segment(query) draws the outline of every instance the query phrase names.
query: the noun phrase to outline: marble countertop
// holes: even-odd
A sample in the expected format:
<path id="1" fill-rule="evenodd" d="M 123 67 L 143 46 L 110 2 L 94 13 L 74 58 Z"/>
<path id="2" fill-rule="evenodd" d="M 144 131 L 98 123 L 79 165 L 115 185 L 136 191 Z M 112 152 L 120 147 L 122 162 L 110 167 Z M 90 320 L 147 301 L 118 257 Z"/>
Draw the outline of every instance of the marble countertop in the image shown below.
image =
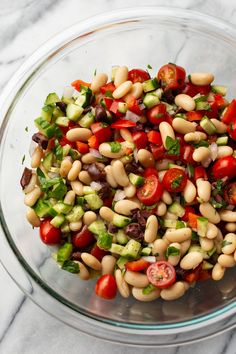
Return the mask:
<path id="1" fill-rule="evenodd" d="M 146 5 L 177 6 L 204 12 L 219 17 L 236 24 L 236 5 L 234 0 L 184 0 L 180 1 L 170 0 L 121 0 L 69 0 L 65 1 L 59 0 L 0 0 L 0 89 L 4 88 L 6 82 L 27 56 L 52 36 L 72 24 L 95 14 L 124 7 L 139 6 Z M 25 297 L 8 275 L 0 264 L 0 282 L 1 286 L 0 299 L 0 354 L 54 354 L 75 353 L 80 354 L 89 353 L 106 354 L 111 353 L 116 354 L 125 352 L 129 354 L 134 353 L 146 353 L 146 349 L 142 348 L 136 349 L 108 343 L 87 336 L 67 326 L 50 316 Z M 236 353 L 236 333 L 232 331 L 208 340 L 195 344 L 177 348 L 165 349 L 149 349 L 147 353 L 182 354 L 198 353 L 231 354 Z"/>

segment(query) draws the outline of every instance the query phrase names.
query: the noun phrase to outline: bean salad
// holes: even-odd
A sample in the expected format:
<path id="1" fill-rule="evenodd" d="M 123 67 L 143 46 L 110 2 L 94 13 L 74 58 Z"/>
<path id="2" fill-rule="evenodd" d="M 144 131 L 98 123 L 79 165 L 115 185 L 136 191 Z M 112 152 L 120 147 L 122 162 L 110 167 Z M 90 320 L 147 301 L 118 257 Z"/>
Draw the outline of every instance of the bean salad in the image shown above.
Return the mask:
<path id="1" fill-rule="evenodd" d="M 39 117 L 34 121 L 37 131 L 32 137 L 31 168 L 25 168 L 20 182 L 25 196 L 24 203 L 28 207 L 26 215 L 28 222 L 39 231 L 40 239 L 46 244 L 59 246 L 53 257 L 61 269 L 74 274 L 84 280 L 97 277 L 95 293 L 106 300 L 115 298 L 118 291 L 123 298 L 131 296 L 140 301 L 152 301 L 158 298 L 169 301 L 183 296 L 189 287 L 202 280 L 221 281 L 227 268 L 235 267 L 236 261 L 236 99 L 230 102 L 226 99 L 227 87 L 213 84 L 214 76 L 210 73 L 193 73 L 187 76 L 183 67 L 170 63 L 160 67 L 156 76 L 151 77 L 149 70 L 137 69 L 130 70 L 125 66 L 112 66 L 111 79 L 107 74 L 95 72 L 90 84 L 78 79 L 65 88 L 61 98 L 54 92 L 47 96 Z"/>

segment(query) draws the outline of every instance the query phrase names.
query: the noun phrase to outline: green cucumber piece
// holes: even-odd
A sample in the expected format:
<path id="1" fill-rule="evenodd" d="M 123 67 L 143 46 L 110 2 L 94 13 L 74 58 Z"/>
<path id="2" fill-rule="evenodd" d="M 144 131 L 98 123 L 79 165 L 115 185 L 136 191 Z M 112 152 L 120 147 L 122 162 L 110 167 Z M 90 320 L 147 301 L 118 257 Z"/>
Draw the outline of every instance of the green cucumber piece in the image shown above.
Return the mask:
<path id="1" fill-rule="evenodd" d="M 202 264 L 202 269 L 205 270 L 210 270 L 214 267 L 213 264 L 210 263 L 204 260 Z"/>
<path id="2" fill-rule="evenodd" d="M 50 224 L 57 228 L 61 228 L 59 227 L 64 223 L 65 219 L 65 216 L 63 215 L 56 215 L 50 222 Z"/>
<path id="3" fill-rule="evenodd" d="M 166 228 L 176 228 L 177 222 L 177 220 L 171 219 L 164 219 L 164 225 L 162 225 Z"/>
<path id="4" fill-rule="evenodd" d="M 83 194 L 86 195 L 92 194 L 96 194 L 96 191 L 89 186 L 83 186 Z"/>
<path id="5" fill-rule="evenodd" d="M 87 112 L 79 121 L 79 125 L 84 128 L 89 128 L 94 122 L 94 118 L 95 118 L 92 112 L 90 111 L 91 112 Z"/>
<path id="6" fill-rule="evenodd" d="M 131 222 L 131 218 L 129 218 L 125 216 L 119 215 L 121 214 L 114 213 L 113 219 L 112 222 L 114 225 L 120 228 L 122 228 L 126 226 Z"/>
<path id="7" fill-rule="evenodd" d="M 59 202 L 57 203 L 53 206 L 53 211 L 54 209 L 57 214 L 67 214 L 72 210 L 73 206 L 68 204 L 66 204 L 62 202 Z"/>
<path id="8" fill-rule="evenodd" d="M 62 117 L 64 116 L 64 112 L 62 112 L 62 111 L 59 107 L 55 106 L 57 107 L 54 107 L 53 114 L 53 120 L 55 121 L 58 117 Z"/>
<path id="9" fill-rule="evenodd" d="M 44 135 L 50 139 L 51 138 L 55 136 L 59 136 L 59 138 L 62 134 L 60 129 L 56 126 L 52 124 L 51 124 L 46 120 L 41 117 L 40 117 L 36 119 L 35 118 L 34 122 L 39 131 L 40 132 Z"/>
<path id="10" fill-rule="evenodd" d="M 50 105 L 47 105 L 43 107 L 41 111 L 41 117 L 50 123 L 51 121 L 54 108 L 54 107 Z"/>
<path id="11" fill-rule="evenodd" d="M 113 242 L 109 250 L 112 254 L 113 253 L 121 255 L 124 249 L 124 246 L 119 245 L 114 243 Z"/>
<path id="12" fill-rule="evenodd" d="M 56 124 L 63 127 L 68 127 L 69 123 L 69 119 L 66 117 L 61 116 L 59 117 L 55 120 L 55 122 Z"/>
<path id="13" fill-rule="evenodd" d="M 141 250 L 141 255 L 144 256 L 149 256 L 151 253 L 152 249 L 150 247 L 146 247 Z"/>
<path id="14" fill-rule="evenodd" d="M 71 243 L 65 243 L 64 245 L 60 247 L 57 253 L 57 262 L 62 263 L 63 263 L 70 258 L 71 253 L 73 248 Z"/>
<path id="15" fill-rule="evenodd" d="M 102 233 L 106 232 L 106 228 L 105 223 L 101 220 L 97 220 L 93 222 L 88 226 L 88 230 L 93 233 L 97 235 L 101 234 Z"/>
<path id="16" fill-rule="evenodd" d="M 123 114 L 125 114 L 127 112 L 128 108 L 128 107 L 127 103 L 123 102 L 118 102 L 118 111 Z"/>
<path id="17" fill-rule="evenodd" d="M 186 225 L 183 221 L 177 220 L 176 223 L 176 229 L 178 229 L 186 227 Z"/>
<path id="18" fill-rule="evenodd" d="M 169 206 L 168 211 L 178 216 L 178 217 L 182 217 L 185 213 L 185 209 L 177 202 L 174 202 L 173 204 Z"/>
<path id="19" fill-rule="evenodd" d="M 159 98 L 154 92 L 149 92 L 151 93 L 148 93 L 144 96 L 143 103 L 147 109 L 151 108 L 160 103 L 160 99 Z"/>
<path id="20" fill-rule="evenodd" d="M 42 164 L 47 171 L 49 171 L 51 169 L 53 161 L 53 158 L 54 156 L 52 152 L 50 152 L 46 154 L 42 162 Z"/>
<path id="21" fill-rule="evenodd" d="M 112 244 L 113 236 L 107 232 L 103 232 L 99 234 L 97 241 L 97 245 L 100 249 L 109 250 L 111 248 Z"/>
<path id="22" fill-rule="evenodd" d="M 75 222 L 80 220 L 84 214 L 84 210 L 83 209 L 80 205 L 75 205 L 77 206 L 74 206 L 70 212 L 66 215 L 66 220 L 70 222 Z"/>
<path id="23" fill-rule="evenodd" d="M 141 244 L 139 242 L 132 239 L 128 241 L 128 242 L 124 248 L 121 255 L 129 259 L 135 259 L 137 258 L 139 253 L 141 249 Z"/>
<path id="24" fill-rule="evenodd" d="M 146 93 L 154 90 L 158 88 L 159 86 L 157 79 L 158 78 L 155 78 L 151 79 L 144 81 L 142 85 L 143 87 L 143 91 Z"/>
<path id="25" fill-rule="evenodd" d="M 141 176 L 137 175 L 133 173 L 130 173 L 129 175 L 129 179 L 132 185 L 133 184 L 135 186 L 139 187 L 143 185 L 145 181 L 145 178 Z"/>
<path id="26" fill-rule="evenodd" d="M 48 200 L 44 200 L 40 198 L 38 200 L 33 208 L 36 214 L 41 218 L 43 218 L 49 216 L 53 216 L 53 217 L 57 215 L 57 214 L 53 209 L 51 204 Z"/>
<path id="27" fill-rule="evenodd" d="M 200 124 L 200 125 L 208 135 L 211 135 L 216 133 L 216 128 L 215 126 L 207 116 L 205 116 L 201 119 Z"/>
<path id="28" fill-rule="evenodd" d="M 47 97 L 46 96 L 45 105 L 52 105 L 58 102 L 60 102 L 60 99 L 56 93 L 49 93 Z"/>
<path id="29" fill-rule="evenodd" d="M 71 231 L 69 225 L 70 224 L 66 221 L 61 225 L 60 229 L 62 233 L 70 233 Z"/>
<path id="30" fill-rule="evenodd" d="M 89 195 L 85 195 L 85 197 L 84 197 L 89 206 L 91 210 L 95 210 L 99 209 L 103 206 L 103 202 L 101 198 L 96 194 L 87 194 Z"/>
<path id="31" fill-rule="evenodd" d="M 116 263 L 116 264 L 118 267 L 118 268 L 122 270 L 125 269 L 125 265 L 128 261 L 128 259 L 124 257 L 120 256 Z"/>
<path id="32" fill-rule="evenodd" d="M 227 88 L 226 86 L 216 85 L 212 85 L 211 88 L 212 92 L 217 93 L 215 94 L 219 94 L 223 96 L 226 96 L 227 92 Z"/>
<path id="33" fill-rule="evenodd" d="M 67 105 L 66 112 L 67 117 L 71 120 L 76 122 L 80 117 L 82 114 L 84 109 L 82 107 L 72 103 L 71 103 Z"/>
<path id="34" fill-rule="evenodd" d="M 62 96 L 61 101 L 65 103 L 67 105 L 71 103 L 74 103 L 75 101 L 73 97 L 68 98 L 70 97 L 66 97 Z"/>
<path id="35" fill-rule="evenodd" d="M 223 136 L 219 137 L 216 141 L 216 144 L 219 146 L 224 146 L 228 144 L 228 136 Z"/>
<path id="36" fill-rule="evenodd" d="M 198 217 L 197 220 L 197 232 L 199 236 L 204 237 L 206 236 L 208 223 L 208 219 L 203 217 Z"/>
<path id="37" fill-rule="evenodd" d="M 187 118 L 186 114 L 184 113 L 177 113 L 174 118 L 181 118 L 186 120 Z"/>
<path id="38" fill-rule="evenodd" d="M 77 160 L 80 159 L 81 155 L 78 151 L 74 149 L 70 149 L 69 152 L 69 153 L 73 160 Z"/>
<path id="39" fill-rule="evenodd" d="M 116 235 L 117 244 L 118 243 L 122 245 L 128 244 L 127 243 L 129 239 L 123 230 L 119 230 Z"/>
<path id="40" fill-rule="evenodd" d="M 82 206 L 82 208 L 85 203 L 85 201 L 84 197 L 78 196 L 76 196 L 76 204 Z"/>

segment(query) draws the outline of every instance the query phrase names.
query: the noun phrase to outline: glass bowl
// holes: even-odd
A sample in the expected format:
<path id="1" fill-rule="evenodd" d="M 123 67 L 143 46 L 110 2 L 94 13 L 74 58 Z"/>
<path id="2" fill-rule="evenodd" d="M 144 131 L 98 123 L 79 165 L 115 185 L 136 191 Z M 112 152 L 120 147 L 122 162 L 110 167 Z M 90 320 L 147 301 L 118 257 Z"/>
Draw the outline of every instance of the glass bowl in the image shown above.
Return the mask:
<path id="1" fill-rule="evenodd" d="M 39 306 L 62 321 L 79 330 L 107 340 L 131 345 L 160 346 L 168 346 L 191 342 L 205 338 L 234 327 L 236 323 L 236 303 L 235 270 L 229 270 L 223 280 L 219 282 L 208 281 L 197 284 L 195 288 L 188 291 L 185 296 L 173 302 L 164 302 L 160 300 L 149 303 L 140 303 L 132 299 L 125 299 L 118 297 L 112 301 L 106 301 L 99 298 L 93 293 L 94 281 L 82 282 L 74 275 L 61 271 L 51 257 L 51 249 L 42 244 L 38 236 L 38 230 L 33 230 L 25 220 L 26 209 L 23 203 L 23 197 L 19 183 L 23 168 L 22 159 L 26 156 L 25 165 L 29 164 L 28 152 L 32 134 L 35 130 L 33 121 L 38 115 L 47 93 L 56 91 L 61 94 L 64 86 L 78 78 L 89 81 L 95 69 L 106 72 L 115 64 L 146 68 L 148 64 L 154 68 L 153 75 L 162 64 L 173 62 L 183 66 L 188 71 L 209 71 L 215 74 L 216 82 L 228 86 L 230 95 L 236 95 L 236 28 L 217 19 L 195 12 L 171 8 L 147 7 L 121 10 L 100 15 L 77 24 L 64 31 L 45 44 L 34 53 L 13 76 L 2 94 L 0 105 L 0 115 L 2 119 L 1 136 L 1 171 L 0 184 L 1 206 L 0 215 L 3 232 L 0 238 L 0 256 L 2 264 L 21 289 Z"/>

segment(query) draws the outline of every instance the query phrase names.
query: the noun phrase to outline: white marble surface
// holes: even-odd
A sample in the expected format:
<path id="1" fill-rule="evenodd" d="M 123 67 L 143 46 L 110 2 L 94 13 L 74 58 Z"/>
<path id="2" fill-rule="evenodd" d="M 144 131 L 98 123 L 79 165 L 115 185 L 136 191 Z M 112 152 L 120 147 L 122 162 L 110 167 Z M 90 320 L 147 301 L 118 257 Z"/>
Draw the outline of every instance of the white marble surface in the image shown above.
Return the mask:
<path id="1" fill-rule="evenodd" d="M 17 68 L 27 56 L 44 42 L 55 34 L 72 24 L 90 16 L 106 11 L 124 7 L 148 5 L 178 6 L 184 8 L 189 8 L 217 16 L 236 24 L 236 4 L 234 0 L 184 0 L 180 1 L 162 0 L 77 0 L 0 0 L 0 90 Z M 121 353 L 147 353 L 146 349 L 134 349 L 107 343 L 96 339 L 92 339 L 66 326 L 45 313 L 23 295 L 7 274 L 0 264 L 0 282 L 1 286 L 0 299 L 0 354 L 32 354 L 43 353 L 48 354 L 81 353 L 100 353 L 107 354 L 112 352 L 116 354 Z M 180 354 L 197 353 L 232 354 L 236 353 L 236 334 L 232 331 L 213 339 L 179 348 L 165 349 L 148 349 L 149 353 Z"/>

